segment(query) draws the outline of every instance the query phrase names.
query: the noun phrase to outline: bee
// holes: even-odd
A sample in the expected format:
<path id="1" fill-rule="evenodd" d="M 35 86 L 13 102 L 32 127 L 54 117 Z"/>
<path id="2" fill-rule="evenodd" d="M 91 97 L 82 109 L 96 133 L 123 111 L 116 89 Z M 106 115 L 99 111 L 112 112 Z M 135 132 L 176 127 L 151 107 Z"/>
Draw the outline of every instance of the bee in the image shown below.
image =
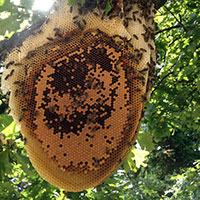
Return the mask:
<path id="1" fill-rule="evenodd" d="M 49 64 L 53 69 L 54 67 L 54 65 L 52 61 L 50 61 Z"/>
<path id="2" fill-rule="evenodd" d="M 128 123 L 127 126 L 126 125 L 125 130 L 129 130 L 131 127 L 130 123 L 129 125 Z"/>
<path id="3" fill-rule="evenodd" d="M 137 53 L 137 57 L 140 61 L 142 59 L 143 55 L 144 54 L 140 53 L 138 55 Z"/>
<path id="4" fill-rule="evenodd" d="M 131 112 L 129 112 L 128 115 L 128 120 L 131 120 Z"/>
<path id="5" fill-rule="evenodd" d="M 96 16 L 99 16 L 99 14 L 95 12 L 92 13 Z"/>
<path id="6" fill-rule="evenodd" d="M 96 162 L 92 164 L 96 167 L 100 166 L 99 165 L 98 161 L 94 161 Z"/>
<path id="7" fill-rule="evenodd" d="M 18 88 L 17 90 L 16 88 L 14 96 L 17 97 L 19 92 Z"/>
<path id="8" fill-rule="evenodd" d="M 53 41 L 53 38 L 49 37 L 45 38 L 50 41 Z"/>
<path id="9" fill-rule="evenodd" d="M 154 40 L 155 38 L 155 34 L 153 33 L 149 34 L 151 35 L 151 39 Z"/>
<path id="10" fill-rule="evenodd" d="M 27 99 L 24 99 L 26 103 L 27 106 L 31 106 L 31 102 Z"/>
<path id="11" fill-rule="evenodd" d="M 6 69 L 8 69 L 10 65 L 13 65 L 14 63 L 14 61 L 10 61 L 6 66 Z"/>
<path id="12" fill-rule="evenodd" d="M 25 112 L 29 110 L 26 108 L 22 108 L 22 112 Z"/>
<path id="13" fill-rule="evenodd" d="M 45 123 L 45 125 L 49 130 L 51 128 L 50 125 L 51 124 Z"/>
<path id="14" fill-rule="evenodd" d="M 4 80 L 7 80 L 8 79 L 10 75 L 8 74 L 5 78 Z"/>
<path id="15" fill-rule="evenodd" d="M 21 66 L 23 64 L 21 63 L 16 63 L 13 65 L 17 66 Z"/>
<path id="16" fill-rule="evenodd" d="M 26 88 L 23 93 L 25 94 L 23 95 L 27 95 L 29 92 L 28 88 L 27 90 Z"/>
<path id="17" fill-rule="evenodd" d="M 125 12 L 130 12 L 132 8 L 132 6 L 128 7 L 130 8 L 125 9 Z"/>
<path id="18" fill-rule="evenodd" d="M 131 13 L 134 15 L 136 14 L 140 11 L 135 11 Z"/>
<path id="19" fill-rule="evenodd" d="M 144 80 L 146 79 L 142 76 L 138 76 L 138 75 L 134 77 L 134 79 L 143 80 Z"/>
<path id="20" fill-rule="evenodd" d="M 129 54 L 129 58 L 133 60 L 135 59 L 135 56 L 133 54 Z"/>
<path id="21" fill-rule="evenodd" d="M 132 48 L 133 48 L 133 45 L 130 43 L 127 44 Z"/>
<path id="22" fill-rule="evenodd" d="M 50 20 L 49 18 L 48 18 L 45 23 L 48 24 Z"/>
<path id="23" fill-rule="evenodd" d="M 39 112 L 36 110 L 33 115 L 35 116 L 39 116 L 38 115 Z"/>
<path id="24" fill-rule="evenodd" d="M 137 35 L 135 34 L 132 35 L 138 40 L 139 39 Z"/>
<path id="25" fill-rule="evenodd" d="M 24 115 L 21 115 L 19 119 L 19 123 L 20 122 L 24 119 Z"/>
<path id="26" fill-rule="evenodd" d="M 135 64 L 139 64 L 139 60 L 135 58 L 134 61 L 137 63 Z"/>
<path id="27" fill-rule="evenodd" d="M 140 18 L 137 18 L 138 21 L 141 25 L 142 23 L 142 22 Z"/>
<path id="28" fill-rule="evenodd" d="M 60 117 L 59 118 L 59 119 L 61 123 L 64 119 L 64 118 L 62 114 L 58 116 Z"/>
<path id="29" fill-rule="evenodd" d="M 40 34 L 44 31 L 40 30 L 39 29 L 38 34 Z"/>
<path id="30" fill-rule="evenodd" d="M 144 110 L 142 110 L 141 113 L 141 118 L 145 117 L 144 116 Z"/>
<path id="31" fill-rule="evenodd" d="M 28 73 L 28 68 L 29 67 L 25 66 L 24 71 L 24 72 L 27 77 Z"/>
<path id="32" fill-rule="evenodd" d="M 135 15 L 132 15 L 133 21 L 136 21 L 136 19 Z"/>
<path id="33" fill-rule="evenodd" d="M 77 19 L 79 16 L 77 15 L 73 17 L 73 20 Z"/>
<path id="34" fill-rule="evenodd" d="M 7 114 L 9 115 L 11 111 L 11 109 L 9 109 Z"/>
<path id="35" fill-rule="evenodd" d="M 156 65 L 156 62 L 154 62 L 152 57 L 151 56 L 150 61 L 153 65 Z"/>
<path id="36" fill-rule="evenodd" d="M 120 70 L 119 69 L 117 66 L 118 65 L 113 66 L 115 67 L 115 73 L 117 73 L 118 74 Z"/>
<path id="37" fill-rule="evenodd" d="M 73 11 L 73 7 L 71 5 L 70 9 L 70 13 L 74 12 Z"/>
<path id="38" fill-rule="evenodd" d="M 48 111 L 52 113 L 55 112 L 55 106 L 51 106 L 48 108 L 50 110 Z"/>
<path id="39" fill-rule="evenodd" d="M 145 81 L 142 81 L 142 86 L 145 86 Z"/>
<path id="40" fill-rule="evenodd" d="M 65 76 L 63 76 L 63 81 L 66 82 L 67 82 L 67 77 Z"/>
<path id="41" fill-rule="evenodd" d="M 55 38 L 57 36 L 62 38 L 62 34 L 60 34 L 60 29 L 56 28 L 52 29 L 55 31 Z"/>
<path id="42" fill-rule="evenodd" d="M 150 44 L 148 44 L 149 48 L 152 50 L 154 50 L 154 47 Z"/>
<path id="43" fill-rule="evenodd" d="M 138 49 L 134 49 L 135 52 L 140 52 L 140 50 Z"/>
<path id="44" fill-rule="evenodd" d="M 80 23 L 80 22 L 77 24 L 79 29 L 83 31 L 84 28 L 83 27 Z"/>
<path id="45" fill-rule="evenodd" d="M 28 59 L 29 59 L 36 55 L 36 53 L 34 52 L 29 52 L 27 56 L 25 57 Z"/>
<path id="46" fill-rule="evenodd" d="M 84 25 L 86 25 L 86 23 L 85 19 L 82 19 Z"/>
<path id="47" fill-rule="evenodd" d="M 146 102 L 147 101 L 147 97 L 145 95 L 141 95 L 141 102 Z"/>
<path id="48" fill-rule="evenodd" d="M 132 146 L 131 142 L 127 142 L 128 147 L 129 146 Z"/>
<path id="49" fill-rule="evenodd" d="M 119 16 L 121 20 L 124 16 L 124 13 L 122 12 L 120 12 Z"/>
<path id="50" fill-rule="evenodd" d="M 144 28 L 146 32 L 148 28 L 143 24 L 143 28 Z"/>
<path id="51" fill-rule="evenodd" d="M 142 50 L 140 51 L 147 52 L 146 49 L 142 48 L 139 49 Z"/>
<path id="52" fill-rule="evenodd" d="M 148 61 L 147 64 L 150 69 L 151 68 L 153 67 Z"/>
<path id="53" fill-rule="evenodd" d="M 148 71 L 148 68 L 145 68 L 139 71 L 141 73 Z"/>
<path id="54" fill-rule="evenodd" d="M 110 151 L 108 147 L 105 148 L 105 153 L 108 154 L 109 154 Z"/>

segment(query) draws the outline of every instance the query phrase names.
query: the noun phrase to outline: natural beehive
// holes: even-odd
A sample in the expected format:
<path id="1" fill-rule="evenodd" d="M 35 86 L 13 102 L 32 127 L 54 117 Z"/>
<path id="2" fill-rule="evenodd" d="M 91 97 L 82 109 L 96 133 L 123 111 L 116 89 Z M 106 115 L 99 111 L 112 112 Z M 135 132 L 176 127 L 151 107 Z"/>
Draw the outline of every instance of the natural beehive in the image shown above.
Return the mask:
<path id="1" fill-rule="evenodd" d="M 40 175 L 50 183 L 69 191 L 80 191 L 98 185 L 108 178 L 123 162 L 135 141 L 143 111 L 144 104 L 148 98 L 148 94 L 151 89 L 154 71 L 155 57 L 153 29 L 154 25 L 153 18 L 153 3 L 143 3 L 135 1 L 130 5 L 131 1 L 124 8 L 124 14 L 112 11 L 113 15 L 105 16 L 100 9 L 94 8 L 87 13 L 84 7 L 70 7 L 65 0 L 61 0 L 56 3 L 53 11 L 41 28 L 26 39 L 21 47 L 14 49 L 8 56 L 5 62 L 6 67 L 2 79 L 2 88 L 4 92 L 11 91 L 10 101 L 11 113 L 17 123 L 21 128 L 21 132 L 26 141 L 26 149 L 33 165 Z"/>

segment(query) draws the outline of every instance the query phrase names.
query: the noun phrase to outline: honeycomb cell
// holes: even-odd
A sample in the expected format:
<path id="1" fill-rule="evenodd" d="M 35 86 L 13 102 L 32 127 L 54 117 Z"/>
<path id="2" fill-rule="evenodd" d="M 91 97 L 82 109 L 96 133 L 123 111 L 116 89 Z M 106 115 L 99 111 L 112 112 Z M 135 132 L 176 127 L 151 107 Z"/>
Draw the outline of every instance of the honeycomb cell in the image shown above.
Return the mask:
<path id="1" fill-rule="evenodd" d="M 55 19 L 51 26 L 51 16 L 49 24 L 43 26 L 44 35 L 41 44 L 33 37 L 28 38 L 23 45 L 30 49 L 26 56 L 21 55 L 10 54 L 9 59 L 16 59 L 3 74 L 3 90 L 11 89 L 10 105 L 14 119 L 21 127 L 21 131 L 26 141 L 26 148 L 31 161 L 34 167 L 43 178 L 52 184 L 68 191 L 80 191 L 98 185 L 107 179 L 122 163 L 125 159 L 136 139 L 146 97 L 146 88 L 148 80 L 148 71 L 154 64 L 152 56 L 153 46 L 146 44 L 143 37 L 133 34 L 132 41 L 127 39 L 134 30 L 128 30 L 129 26 L 124 27 L 122 21 L 119 17 L 108 22 L 94 15 L 85 15 L 84 24 L 88 26 L 86 30 L 78 22 L 72 23 L 74 17 L 66 2 L 62 0 L 59 8 L 60 20 L 58 24 L 61 28 L 58 38 L 50 37 L 48 29 L 58 23 Z M 144 28 L 137 20 L 138 30 L 143 35 Z M 138 41 L 142 43 L 143 48 L 139 48 Z M 37 44 L 35 48 L 31 49 L 31 44 Z M 66 13 L 68 8 L 68 13 L 64 18 L 60 17 Z M 112 33 L 108 33 L 108 26 Z M 55 11 L 54 18 L 58 17 Z M 136 23 L 133 18 L 132 23 Z M 58 29 L 56 29 L 58 37 Z"/>

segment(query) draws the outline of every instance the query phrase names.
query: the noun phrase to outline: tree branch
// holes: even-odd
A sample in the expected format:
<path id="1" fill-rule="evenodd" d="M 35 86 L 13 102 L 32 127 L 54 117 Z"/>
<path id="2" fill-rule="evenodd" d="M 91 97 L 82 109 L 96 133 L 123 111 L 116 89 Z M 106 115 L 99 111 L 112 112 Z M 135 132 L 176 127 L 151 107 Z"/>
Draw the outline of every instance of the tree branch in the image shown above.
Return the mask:
<path id="1" fill-rule="evenodd" d="M 177 26 L 173 26 L 165 29 L 160 30 L 155 33 L 156 34 L 154 35 L 159 34 L 163 32 L 168 31 L 172 29 L 178 28 L 182 28 L 182 26 L 180 25 L 175 25 Z"/>
<path id="2" fill-rule="evenodd" d="M 175 15 L 170 9 L 165 6 L 163 7 L 172 14 L 178 23 L 182 26 L 185 31 L 186 29 L 186 28 L 182 23 Z"/>
<path id="3" fill-rule="evenodd" d="M 156 90 L 167 77 L 174 73 L 175 72 L 170 70 L 176 65 L 176 63 L 172 65 L 169 69 L 170 72 L 163 77 L 162 78 L 155 86 L 152 91 L 151 96 L 153 95 L 153 94 Z"/>

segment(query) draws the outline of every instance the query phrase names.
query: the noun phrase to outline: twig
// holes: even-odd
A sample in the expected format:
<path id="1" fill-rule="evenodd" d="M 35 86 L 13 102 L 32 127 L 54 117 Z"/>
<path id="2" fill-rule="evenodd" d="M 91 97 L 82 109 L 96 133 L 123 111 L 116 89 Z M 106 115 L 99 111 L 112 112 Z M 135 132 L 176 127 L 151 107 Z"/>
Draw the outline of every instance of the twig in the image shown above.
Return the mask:
<path id="1" fill-rule="evenodd" d="M 182 26 L 181 25 L 178 25 L 174 26 L 160 30 L 155 33 L 156 34 L 154 35 L 159 34 L 163 32 L 168 31 L 172 29 L 178 28 L 182 28 Z"/>
<path id="2" fill-rule="evenodd" d="M 182 23 L 174 14 L 170 9 L 165 6 L 163 7 L 170 12 L 181 26 L 182 26 L 185 31 L 186 31 L 186 28 Z"/>
<path id="3" fill-rule="evenodd" d="M 151 96 L 152 96 L 155 91 L 167 77 L 174 73 L 174 71 L 170 71 L 176 64 L 175 62 L 175 64 L 171 66 L 169 70 L 170 72 L 163 77 L 162 78 L 154 88 L 152 91 Z"/>

